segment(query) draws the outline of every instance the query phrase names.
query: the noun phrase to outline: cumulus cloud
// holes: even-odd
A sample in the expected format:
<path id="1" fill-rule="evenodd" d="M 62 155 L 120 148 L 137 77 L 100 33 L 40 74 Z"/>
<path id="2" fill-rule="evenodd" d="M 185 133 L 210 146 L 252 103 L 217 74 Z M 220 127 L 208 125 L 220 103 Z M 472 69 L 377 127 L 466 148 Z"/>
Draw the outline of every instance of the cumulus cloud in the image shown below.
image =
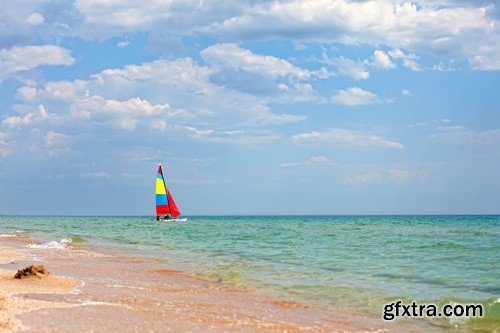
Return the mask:
<path id="1" fill-rule="evenodd" d="M 70 51 L 64 48 L 54 45 L 44 45 L 40 46 L 20 46 L 9 49 L 0 49 L 0 82 L 7 77 L 15 73 L 32 69 L 42 65 L 71 65 L 74 63 L 75 59 L 70 56 Z"/>
<path id="2" fill-rule="evenodd" d="M 294 1 L 274 3 L 257 3 L 253 9 L 240 16 L 235 16 L 220 23 L 214 23 L 209 30 L 220 35 L 230 35 L 234 38 L 251 37 L 256 39 L 273 36 L 280 36 L 284 38 L 302 38 L 310 40 L 336 42 L 347 44 L 364 44 L 379 45 L 384 44 L 393 47 L 434 54 L 438 56 L 451 56 L 457 59 L 472 59 L 479 55 L 488 59 L 488 63 L 492 62 L 489 58 L 498 59 L 498 54 L 489 54 L 482 46 L 495 45 L 494 41 L 499 34 L 494 28 L 496 21 L 489 15 L 494 6 L 471 6 L 460 3 L 446 6 L 424 1 L 405 2 L 381 1 L 371 1 L 324 0 L 320 1 Z M 409 58 L 403 59 L 404 65 L 413 70 L 418 70 L 414 56 L 410 54 Z"/>
<path id="3" fill-rule="evenodd" d="M 280 96 L 276 98 L 276 102 L 316 102 L 322 104 L 327 102 L 326 98 L 322 97 L 309 83 L 297 83 L 289 84 L 281 83 L 277 85 L 280 92 Z M 305 120 L 305 118 L 302 119 Z"/>
<path id="4" fill-rule="evenodd" d="M 163 119 L 178 116 L 182 116 L 185 112 L 182 110 L 172 110 L 168 103 L 154 105 L 147 101 L 137 97 L 122 101 L 112 99 L 107 100 L 100 96 L 96 95 L 78 101 L 73 105 L 78 112 L 88 114 L 93 118 L 97 118 L 101 115 L 105 115 L 108 122 L 113 123 L 125 130 L 133 130 L 140 119 L 144 119 L 150 117 L 161 118 Z M 154 128 L 159 129 L 164 128 L 164 126 Z"/>
<path id="5" fill-rule="evenodd" d="M 349 106 L 362 105 L 381 103 L 382 101 L 377 95 L 371 92 L 362 89 L 358 87 L 350 87 L 350 88 L 338 90 L 335 95 L 331 97 L 331 101 L 336 104 L 349 105 Z"/>
<path id="6" fill-rule="evenodd" d="M 289 76 L 301 79 L 306 79 L 311 76 L 311 72 L 305 69 L 300 68 L 293 65 L 289 61 L 272 56 L 258 55 L 247 49 L 241 48 L 237 44 L 232 43 L 228 44 L 215 44 L 201 51 L 200 54 L 204 60 L 211 64 L 225 68 L 241 69 L 250 72 L 256 72 L 264 75 L 268 75 L 274 77 L 284 77 Z"/>
<path id="7" fill-rule="evenodd" d="M 170 101 L 171 107 L 186 109 L 195 117 L 216 118 L 218 123 L 238 120 L 243 123 L 268 124 L 292 123 L 302 121 L 307 118 L 301 115 L 279 114 L 271 112 L 267 104 L 269 100 L 253 95 L 233 90 L 229 90 L 212 82 L 211 76 L 216 70 L 211 67 L 198 65 L 191 57 L 171 61 L 163 60 L 158 60 L 140 65 L 127 66 L 122 69 L 106 70 L 94 76 L 96 82 L 106 90 L 115 86 L 121 86 L 121 93 L 134 90 L 146 91 L 155 98 Z"/>
<path id="8" fill-rule="evenodd" d="M 15 2 L 8 2 L 3 6 L 4 16 L 0 28 L 6 41 L 29 39 L 36 32 L 36 24 L 44 24 L 53 36 L 76 36 L 89 40 L 104 40 L 113 37 L 121 37 L 131 33 L 147 33 L 155 48 L 164 48 L 165 43 L 177 48 L 183 36 L 197 36 L 201 34 L 224 41 L 233 40 L 245 41 L 279 39 L 292 39 L 297 45 L 302 42 L 339 43 L 350 45 L 386 45 L 391 48 L 406 50 L 411 54 L 431 54 L 442 60 L 468 60 L 473 69 L 494 70 L 500 67 L 498 22 L 494 2 L 445 2 L 419 0 L 411 1 L 371 0 L 367 1 L 329 0 L 272 2 L 261 1 L 222 2 L 213 0 L 201 1 L 154 1 L 145 6 L 141 1 L 117 1 L 79 0 L 74 2 L 65 1 L 42 5 L 35 1 L 27 1 L 20 6 Z M 402 60 L 407 67 L 417 71 L 416 59 Z M 378 65 L 388 65 L 387 59 L 379 59 Z M 26 24 L 27 20 L 35 25 Z"/>
<path id="9" fill-rule="evenodd" d="M 479 46 L 477 52 L 469 59 L 469 63 L 472 69 L 479 70 L 484 70 L 491 71 L 500 70 L 500 36 L 497 35 L 492 41 L 492 43 Z M 444 68 L 448 71 L 449 66 Z M 494 23 L 498 23 L 498 21 Z"/>
<path id="10" fill-rule="evenodd" d="M 421 66 L 416 62 L 419 58 L 415 53 L 411 53 L 405 54 L 401 49 L 397 48 L 388 52 L 388 54 L 391 58 L 401 60 L 403 64 L 403 66 L 413 71 L 422 71 L 422 70 Z"/>
<path id="11" fill-rule="evenodd" d="M 344 129 L 335 128 L 325 132 L 313 131 L 309 133 L 303 133 L 292 136 L 293 141 L 300 144 L 308 144 L 335 145 L 357 147 L 380 147 L 401 149 L 404 146 L 398 142 L 386 140 L 381 136 L 363 132 Z"/>
<path id="12" fill-rule="evenodd" d="M 58 125 L 80 124 L 80 130 L 89 130 L 94 126 L 111 126 L 118 130 L 135 131 L 152 130 L 162 132 L 173 129 L 177 126 L 186 126 L 194 128 L 211 128 L 216 132 L 204 135 L 214 142 L 223 140 L 213 138 L 237 122 L 244 128 L 273 124 L 294 123 L 307 119 L 305 115 L 300 115 L 272 112 L 268 104 L 271 100 L 249 94 L 231 90 L 213 83 L 209 77 L 215 72 L 211 67 L 198 65 L 191 57 L 174 60 L 158 60 L 137 65 L 131 65 L 121 68 L 104 70 L 91 76 L 86 80 L 62 81 L 48 82 L 39 86 L 26 86 L 18 89 L 16 97 L 21 103 L 14 107 L 23 112 L 24 116 L 14 115 L 3 118 L 3 124 L 12 128 L 23 126 L 36 122 L 40 123 L 45 119 L 58 120 Z M 288 101 L 310 101 L 320 98 L 316 91 L 307 83 L 289 82 L 286 89 L 276 100 L 282 98 Z M 256 135 L 255 141 L 269 140 L 272 136 L 251 130 L 235 140 L 251 142 L 247 137 Z M 38 109 L 36 105 L 43 105 L 43 109 Z M 52 113 L 48 115 L 46 108 L 50 109 Z M 197 133 L 198 138 L 202 138 L 202 133 Z M 195 132 L 191 131 L 192 136 L 196 137 Z M 46 127 L 52 128 L 46 121 Z"/>
<path id="13" fill-rule="evenodd" d="M 2 120 L 2 124 L 7 126 L 11 128 L 15 128 L 31 126 L 38 123 L 42 122 L 53 121 L 57 119 L 57 117 L 55 114 L 51 114 L 47 111 L 43 105 L 39 105 L 35 109 L 21 116 L 10 116 L 6 117 Z"/>
<path id="14" fill-rule="evenodd" d="M 370 74 L 365 67 L 366 65 L 364 61 L 358 61 L 352 60 L 342 56 L 338 57 L 330 58 L 330 62 L 337 70 L 339 75 L 343 76 L 347 76 L 352 78 L 356 80 L 361 80 L 368 79 Z"/>
<path id="15" fill-rule="evenodd" d="M 43 16 L 38 13 L 33 13 L 28 17 L 27 22 L 28 24 L 32 26 L 37 26 L 43 24 L 45 20 Z"/>
<path id="16" fill-rule="evenodd" d="M 50 100 L 51 101 L 60 101 L 69 102 L 76 101 L 80 96 L 88 97 L 88 82 L 84 80 L 75 80 L 73 81 L 51 81 L 46 83 L 40 88 L 25 86 L 18 89 L 15 97 L 19 100 L 26 103 L 32 103 Z"/>
<path id="17" fill-rule="evenodd" d="M 232 43 L 233 44 L 215 44 L 201 51 L 200 54 L 211 70 L 210 79 L 212 83 L 245 93 L 262 96 L 268 96 L 278 103 L 301 102 L 315 102 L 322 103 L 326 102 L 313 87 L 310 83 L 302 82 L 311 79 L 327 79 L 332 75 L 325 67 L 312 71 L 294 65 L 287 60 L 278 57 L 258 54 Z"/>
<path id="18" fill-rule="evenodd" d="M 378 69 L 388 69 L 395 68 L 396 66 L 391 60 L 388 54 L 383 51 L 377 50 L 375 50 L 374 53 L 373 58 L 373 62 L 374 66 Z"/>
<path id="19" fill-rule="evenodd" d="M 370 75 L 366 69 L 367 61 L 359 60 L 353 60 L 342 56 L 338 57 L 329 57 L 324 49 L 322 55 L 322 63 L 332 66 L 336 69 L 336 73 L 341 76 L 346 76 L 350 77 L 355 80 L 361 80 L 368 79 Z"/>
<path id="20" fill-rule="evenodd" d="M 50 131 L 48 132 L 47 132 L 44 139 L 45 139 L 45 145 L 49 147 L 53 147 L 64 146 L 70 143 L 73 139 L 73 137 L 71 136 L 60 133 L 52 132 L 54 131 Z"/>

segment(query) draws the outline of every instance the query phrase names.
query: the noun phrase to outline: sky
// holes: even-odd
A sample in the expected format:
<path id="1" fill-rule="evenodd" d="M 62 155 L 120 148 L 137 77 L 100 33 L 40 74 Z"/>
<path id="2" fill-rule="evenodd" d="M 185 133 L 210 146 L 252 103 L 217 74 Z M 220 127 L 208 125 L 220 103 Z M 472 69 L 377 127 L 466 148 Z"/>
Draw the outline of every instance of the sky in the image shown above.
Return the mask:
<path id="1" fill-rule="evenodd" d="M 123 215 L 154 215 L 156 167 L 161 162 L 167 184 L 183 215 L 236 214 L 500 214 L 500 4 L 496 1 L 467 0 L 361 1 L 335 0 L 295 1 L 129 0 L 23 1 L 23 7 L 14 1 L 1 0 L 0 5 L 0 214 Z"/>

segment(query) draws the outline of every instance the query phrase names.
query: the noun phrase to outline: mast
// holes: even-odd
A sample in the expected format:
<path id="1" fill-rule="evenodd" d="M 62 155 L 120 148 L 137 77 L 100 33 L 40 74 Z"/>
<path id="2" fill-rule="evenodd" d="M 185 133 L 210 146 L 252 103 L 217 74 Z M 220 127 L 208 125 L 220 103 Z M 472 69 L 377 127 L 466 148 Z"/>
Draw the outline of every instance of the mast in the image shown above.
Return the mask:
<path id="1" fill-rule="evenodd" d="M 159 168 L 160 167 L 163 180 L 163 184 L 165 189 L 165 192 L 167 197 L 167 201 L 169 213 L 170 214 L 172 215 L 172 211 L 170 201 L 168 198 L 169 197 L 168 194 L 168 189 L 167 189 L 163 173 L 161 166 L 161 164 L 159 164 Z"/>

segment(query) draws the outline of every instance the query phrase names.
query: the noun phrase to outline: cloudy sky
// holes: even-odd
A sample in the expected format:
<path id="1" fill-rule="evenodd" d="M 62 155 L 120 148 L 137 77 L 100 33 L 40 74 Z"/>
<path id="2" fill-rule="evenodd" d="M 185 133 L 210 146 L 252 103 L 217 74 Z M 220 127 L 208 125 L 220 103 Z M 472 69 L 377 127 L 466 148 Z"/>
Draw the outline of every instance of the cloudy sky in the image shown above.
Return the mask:
<path id="1" fill-rule="evenodd" d="M 267 1 L 157 0 L 146 2 L 138 0 L 60 0 L 52 1 L 24 1 L 21 7 L 14 1 L 0 1 L 0 214 L 154 214 L 154 182 L 157 163 L 162 163 L 169 187 L 183 214 L 407 214 L 500 213 L 500 5 L 496 1 L 390 0 Z"/>

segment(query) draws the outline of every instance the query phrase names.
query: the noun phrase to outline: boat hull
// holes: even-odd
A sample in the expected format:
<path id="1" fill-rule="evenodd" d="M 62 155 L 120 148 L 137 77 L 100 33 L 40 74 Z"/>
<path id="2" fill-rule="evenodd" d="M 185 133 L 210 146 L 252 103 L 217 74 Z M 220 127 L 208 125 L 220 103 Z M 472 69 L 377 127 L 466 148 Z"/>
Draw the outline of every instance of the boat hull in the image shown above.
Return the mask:
<path id="1" fill-rule="evenodd" d="M 187 218 L 170 218 L 168 219 L 162 218 L 158 221 L 163 222 L 186 222 L 187 220 Z"/>

